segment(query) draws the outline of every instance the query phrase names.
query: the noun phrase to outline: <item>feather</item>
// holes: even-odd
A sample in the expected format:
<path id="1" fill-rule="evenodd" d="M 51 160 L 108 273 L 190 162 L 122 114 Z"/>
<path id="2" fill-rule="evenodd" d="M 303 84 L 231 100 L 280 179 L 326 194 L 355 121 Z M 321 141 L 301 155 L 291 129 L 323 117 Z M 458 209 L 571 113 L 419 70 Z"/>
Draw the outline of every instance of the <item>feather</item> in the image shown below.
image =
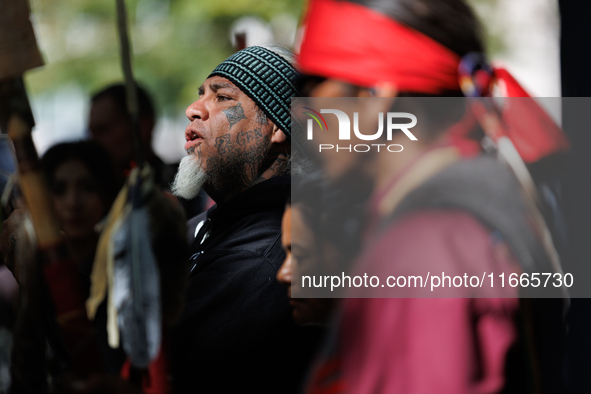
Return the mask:
<path id="1" fill-rule="evenodd" d="M 150 220 L 147 208 L 136 199 L 132 199 L 132 208 L 122 220 L 121 225 L 114 233 L 112 237 L 114 259 L 112 296 L 114 306 L 117 312 L 117 322 L 121 334 L 124 351 L 130 359 L 132 365 L 138 368 L 145 368 L 157 355 L 160 349 L 161 333 L 160 281 L 156 259 L 152 248 L 149 228 Z M 139 195 L 141 188 L 141 184 L 138 177 L 138 182 L 132 186 L 131 195 Z"/>

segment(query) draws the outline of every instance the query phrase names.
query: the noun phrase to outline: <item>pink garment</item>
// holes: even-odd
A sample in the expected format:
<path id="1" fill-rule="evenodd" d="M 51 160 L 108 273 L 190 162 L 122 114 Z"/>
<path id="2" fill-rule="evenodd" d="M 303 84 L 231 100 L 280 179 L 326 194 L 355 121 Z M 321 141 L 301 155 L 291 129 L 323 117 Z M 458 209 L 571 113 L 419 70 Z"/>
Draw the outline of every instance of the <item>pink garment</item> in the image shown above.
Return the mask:
<path id="1" fill-rule="evenodd" d="M 344 300 L 338 348 L 342 365 L 341 383 L 347 393 L 456 394 L 497 393 L 503 388 L 506 357 L 510 348 L 517 340 L 516 319 L 520 302 L 515 298 L 351 298 Z M 511 254 L 501 253 L 489 244 L 490 233 L 470 214 L 460 211 L 434 211 L 415 212 L 399 220 L 373 243 L 369 244 L 356 267 L 356 274 L 381 275 L 404 275 L 410 272 L 442 271 L 454 275 L 511 272 L 516 270 Z M 511 297 L 517 295 L 516 289 L 509 289 Z M 506 287 L 500 297 L 508 296 Z M 383 290 L 377 287 L 376 294 Z"/>

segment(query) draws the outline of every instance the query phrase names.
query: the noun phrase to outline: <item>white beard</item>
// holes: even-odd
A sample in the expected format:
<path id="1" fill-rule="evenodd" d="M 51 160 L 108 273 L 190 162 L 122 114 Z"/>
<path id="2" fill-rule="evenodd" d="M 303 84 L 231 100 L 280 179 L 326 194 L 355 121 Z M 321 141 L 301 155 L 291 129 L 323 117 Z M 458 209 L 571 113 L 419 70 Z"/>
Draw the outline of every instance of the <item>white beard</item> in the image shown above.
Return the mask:
<path id="1" fill-rule="evenodd" d="M 186 199 L 192 199 L 198 195 L 203 185 L 207 180 L 207 176 L 201 166 L 201 161 L 195 155 L 191 154 L 182 159 L 179 165 L 179 167 L 171 186 L 171 190 L 174 195 Z"/>

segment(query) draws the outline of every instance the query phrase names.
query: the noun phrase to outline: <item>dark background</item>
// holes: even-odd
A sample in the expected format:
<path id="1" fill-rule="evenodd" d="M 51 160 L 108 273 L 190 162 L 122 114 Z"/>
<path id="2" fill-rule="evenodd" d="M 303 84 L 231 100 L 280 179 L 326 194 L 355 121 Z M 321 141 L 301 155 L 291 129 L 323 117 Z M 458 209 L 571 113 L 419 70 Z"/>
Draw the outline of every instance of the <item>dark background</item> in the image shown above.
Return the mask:
<path id="1" fill-rule="evenodd" d="M 591 158 L 589 150 L 591 145 L 591 52 L 589 44 L 591 43 L 591 24 L 589 20 L 591 13 L 591 2 L 587 0 L 559 0 L 561 16 L 561 68 L 563 107 L 563 126 L 572 144 L 566 175 L 563 184 L 564 213 L 566 217 L 569 243 L 567 255 L 564 260 L 565 271 L 574 266 L 579 267 L 577 271 L 572 270 L 575 280 L 588 280 L 591 276 L 591 268 L 589 262 L 591 255 Z M 568 317 L 569 329 L 567 340 L 567 364 L 565 372 L 572 393 L 591 393 L 591 299 L 573 299 Z M 588 126 L 580 128 L 582 120 Z"/>

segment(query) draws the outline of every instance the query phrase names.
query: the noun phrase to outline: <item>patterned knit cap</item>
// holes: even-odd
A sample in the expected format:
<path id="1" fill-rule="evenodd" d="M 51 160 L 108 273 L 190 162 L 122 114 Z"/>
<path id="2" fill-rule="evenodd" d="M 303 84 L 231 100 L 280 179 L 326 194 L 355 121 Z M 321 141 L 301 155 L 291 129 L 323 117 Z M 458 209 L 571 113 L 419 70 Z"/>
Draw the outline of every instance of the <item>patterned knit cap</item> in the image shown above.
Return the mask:
<path id="1" fill-rule="evenodd" d="M 270 50 L 259 46 L 251 46 L 233 54 L 214 69 L 208 77 L 219 76 L 226 78 L 248 95 L 276 126 L 284 132 L 291 140 L 291 121 L 290 110 L 291 98 L 298 95 L 294 84 L 296 79 L 297 73 L 287 60 Z"/>

